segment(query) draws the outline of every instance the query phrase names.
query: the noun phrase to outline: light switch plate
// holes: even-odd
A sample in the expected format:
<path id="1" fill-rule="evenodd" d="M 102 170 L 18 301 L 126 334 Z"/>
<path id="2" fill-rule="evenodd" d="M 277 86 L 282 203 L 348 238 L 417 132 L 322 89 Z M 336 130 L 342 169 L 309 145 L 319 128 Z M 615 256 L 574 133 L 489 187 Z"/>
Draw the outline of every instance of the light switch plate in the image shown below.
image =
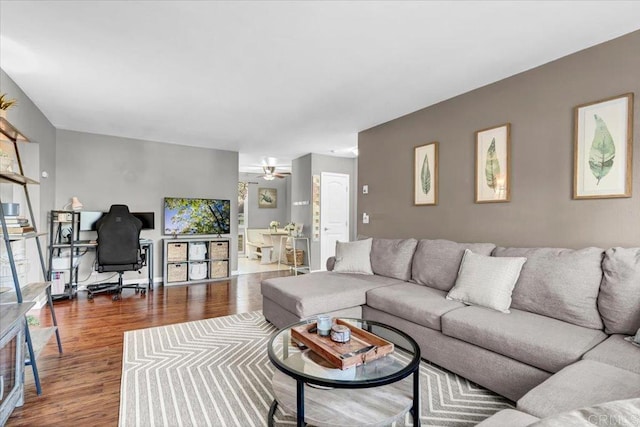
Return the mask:
<path id="1" fill-rule="evenodd" d="M 368 186 L 369 185 L 364 184 L 366 185 L 363 185 L 362 189 L 362 193 L 364 194 L 368 194 L 369 191 Z"/>
<path id="2" fill-rule="evenodd" d="M 369 222 L 369 215 L 367 213 L 363 213 L 363 215 L 362 220 L 363 224 L 368 224 Z"/>

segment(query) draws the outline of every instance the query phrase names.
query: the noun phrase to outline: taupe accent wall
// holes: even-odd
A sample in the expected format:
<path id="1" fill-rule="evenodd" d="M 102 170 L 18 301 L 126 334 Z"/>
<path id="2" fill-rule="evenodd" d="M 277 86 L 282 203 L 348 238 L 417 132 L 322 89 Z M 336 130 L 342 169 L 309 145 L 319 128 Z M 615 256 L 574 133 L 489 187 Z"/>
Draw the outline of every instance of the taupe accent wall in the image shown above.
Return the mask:
<path id="1" fill-rule="evenodd" d="M 442 238 L 470 242 L 493 242 L 499 245 L 575 247 L 596 246 L 640 246 L 640 30 L 625 36 L 585 50 L 364 131 L 359 134 L 358 187 L 358 234 L 380 237 Z M 572 200 L 573 154 L 573 106 L 629 92 L 634 92 L 634 120 L 633 197 L 616 199 Z M 474 131 L 511 122 L 512 158 L 511 203 L 474 204 Z M 439 140 L 439 204 L 435 206 L 413 206 L 413 147 Z M 370 214 L 370 224 L 362 224 L 362 212 Z M 362 195 L 362 184 L 369 185 L 369 194 Z"/>

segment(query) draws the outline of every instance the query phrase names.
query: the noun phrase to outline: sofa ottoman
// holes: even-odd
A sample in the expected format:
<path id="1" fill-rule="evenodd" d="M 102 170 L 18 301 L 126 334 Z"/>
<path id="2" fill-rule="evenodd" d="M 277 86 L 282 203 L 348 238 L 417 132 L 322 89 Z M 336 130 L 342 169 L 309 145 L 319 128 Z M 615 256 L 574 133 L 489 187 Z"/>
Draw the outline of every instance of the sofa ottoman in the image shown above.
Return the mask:
<path id="1" fill-rule="evenodd" d="M 541 418 L 580 408 L 604 403 L 609 401 L 636 398 L 640 395 L 640 375 L 620 368 L 591 360 L 582 360 L 565 368 L 547 380 L 530 391 L 517 402 L 517 409 Z"/>
<path id="2" fill-rule="evenodd" d="M 268 279 L 261 282 L 261 292 L 263 296 L 263 313 L 266 319 L 279 329 L 291 323 L 321 314 L 328 314 L 332 316 L 355 317 L 361 317 L 362 312 L 360 307 L 366 303 L 366 291 L 382 286 L 386 286 L 404 283 L 400 280 L 383 276 L 350 274 L 329 272 L 319 272 L 317 273 Z"/>
<path id="3" fill-rule="evenodd" d="M 611 336 L 606 340 L 585 354 L 582 359 L 588 360 L 592 360 L 615 366 L 619 368 L 628 370 L 640 375 L 640 348 L 625 340 L 625 335 L 616 334 Z"/>
<path id="4" fill-rule="evenodd" d="M 538 418 L 526 413 L 512 409 L 505 409 L 496 413 L 492 416 L 483 421 L 476 426 L 481 427 L 525 427 L 531 425 L 540 419 Z"/>

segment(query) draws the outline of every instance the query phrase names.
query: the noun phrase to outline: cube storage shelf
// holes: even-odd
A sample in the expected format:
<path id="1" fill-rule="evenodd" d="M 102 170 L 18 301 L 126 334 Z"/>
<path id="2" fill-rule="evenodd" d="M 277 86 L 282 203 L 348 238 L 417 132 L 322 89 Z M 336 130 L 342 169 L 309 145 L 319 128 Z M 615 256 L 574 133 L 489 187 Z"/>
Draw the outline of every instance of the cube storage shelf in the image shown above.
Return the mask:
<path id="1" fill-rule="evenodd" d="M 178 238 L 164 239 L 163 264 L 163 283 L 168 286 L 194 284 L 230 278 L 230 238 L 217 238 L 199 237 L 197 238 Z"/>

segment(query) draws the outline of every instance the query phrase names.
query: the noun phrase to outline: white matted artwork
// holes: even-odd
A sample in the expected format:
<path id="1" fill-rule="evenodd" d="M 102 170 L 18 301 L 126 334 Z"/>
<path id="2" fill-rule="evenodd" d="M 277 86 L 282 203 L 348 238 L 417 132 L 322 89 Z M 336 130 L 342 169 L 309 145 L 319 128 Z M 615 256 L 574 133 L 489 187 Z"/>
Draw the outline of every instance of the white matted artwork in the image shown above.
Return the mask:
<path id="1" fill-rule="evenodd" d="M 438 201 L 438 142 L 433 142 L 420 146 L 414 147 L 414 205 L 437 205 Z"/>
<path id="2" fill-rule="evenodd" d="M 313 175 L 312 180 L 312 237 L 313 241 L 320 241 L 320 175 Z"/>
<path id="3" fill-rule="evenodd" d="M 258 188 L 258 208 L 277 208 L 277 188 Z"/>
<path id="4" fill-rule="evenodd" d="M 475 203 L 507 202 L 510 200 L 510 122 L 502 125 L 482 130 L 476 132 L 475 163 Z"/>
<path id="5" fill-rule="evenodd" d="M 582 199 L 631 197 L 633 114 L 633 94 L 625 94 L 611 98 L 577 106 L 574 110 L 574 166 L 573 199 Z"/>

